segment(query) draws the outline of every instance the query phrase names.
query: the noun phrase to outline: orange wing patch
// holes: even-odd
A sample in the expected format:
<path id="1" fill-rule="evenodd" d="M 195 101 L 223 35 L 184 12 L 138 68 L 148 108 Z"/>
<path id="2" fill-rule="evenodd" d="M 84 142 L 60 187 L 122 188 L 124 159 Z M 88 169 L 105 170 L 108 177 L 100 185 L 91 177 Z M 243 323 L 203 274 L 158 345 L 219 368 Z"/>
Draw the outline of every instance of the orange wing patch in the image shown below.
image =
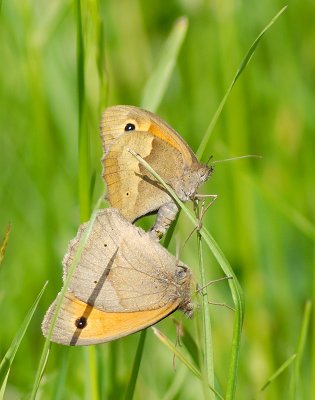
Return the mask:
<path id="1" fill-rule="evenodd" d="M 148 129 L 149 132 L 154 136 L 159 138 L 165 142 L 166 142 L 176 149 L 180 152 L 182 151 L 182 146 L 179 145 L 177 141 L 176 141 L 168 134 L 159 128 L 159 126 L 155 124 L 151 124 Z"/>
<path id="2" fill-rule="evenodd" d="M 152 325 L 163 319 L 178 308 L 179 304 L 178 300 L 161 308 L 154 310 L 130 312 L 105 312 L 97 309 L 81 301 L 71 293 L 67 293 L 63 300 L 62 304 L 52 336 L 52 340 L 58 343 L 74 345 L 87 345 L 107 342 L 134 333 Z"/>

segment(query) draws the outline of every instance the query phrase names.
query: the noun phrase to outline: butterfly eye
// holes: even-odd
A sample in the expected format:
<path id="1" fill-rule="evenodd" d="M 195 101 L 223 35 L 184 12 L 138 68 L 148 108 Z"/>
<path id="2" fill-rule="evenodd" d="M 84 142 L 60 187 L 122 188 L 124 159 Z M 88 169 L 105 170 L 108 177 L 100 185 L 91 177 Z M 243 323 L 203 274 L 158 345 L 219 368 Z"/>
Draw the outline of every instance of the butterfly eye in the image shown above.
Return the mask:
<path id="1" fill-rule="evenodd" d="M 135 125 L 131 123 L 130 123 L 126 124 L 126 125 L 124 129 L 126 131 L 130 131 L 135 130 Z"/>
<path id="2" fill-rule="evenodd" d="M 186 277 L 187 273 L 187 267 L 183 265 L 179 265 L 177 268 L 175 273 L 177 278 L 180 279 L 184 279 Z"/>

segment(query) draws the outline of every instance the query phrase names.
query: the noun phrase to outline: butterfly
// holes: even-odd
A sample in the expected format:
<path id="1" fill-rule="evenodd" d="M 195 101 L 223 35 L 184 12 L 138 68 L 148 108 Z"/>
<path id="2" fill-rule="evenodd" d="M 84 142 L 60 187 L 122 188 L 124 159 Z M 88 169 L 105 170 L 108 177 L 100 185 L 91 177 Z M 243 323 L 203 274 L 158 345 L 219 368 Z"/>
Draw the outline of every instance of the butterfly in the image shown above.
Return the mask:
<path id="1" fill-rule="evenodd" d="M 104 153 L 102 160 L 103 168 L 103 175 L 107 188 L 107 193 L 106 197 L 112 207 L 117 208 L 128 221 L 132 222 L 144 215 L 157 211 L 156 221 L 151 231 L 153 237 L 161 238 L 177 215 L 178 207 L 170 195 L 161 185 L 131 153 L 130 149 L 140 155 L 164 180 L 176 193 L 180 200 L 185 201 L 193 199 L 199 186 L 208 179 L 214 168 L 199 162 L 193 152 L 188 145 L 177 132 L 158 116 L 150 112 L 134 106 L 118 105 L 106 109 L 103 114 L 100 128 L 100 132 Z"/>
<path id="2" fill-rule="evenodd" d="M 191 300 L 192 275 L 189 268 L 180 262 L 146 232 L 130 223 L 114 207 L 97 212 L 94 221 L 81 225 L 76 236 L 69 244 L 63 263 L 65 281 L 75 257 L 80 257 L 61 303 L 52 332 L 51 341 L 65 345 L 87 345 L 107 342 L 131 334 L 154 324 L 161 320 L 178 309 L 182 310 L 187 316 L 192 317 L 193 307 Z M 42 325 L 43 334 L 47 337 L 56 309 L 60 293 L 46 313 Z M 85 237 L 86 242 L 81 246 Z"/>

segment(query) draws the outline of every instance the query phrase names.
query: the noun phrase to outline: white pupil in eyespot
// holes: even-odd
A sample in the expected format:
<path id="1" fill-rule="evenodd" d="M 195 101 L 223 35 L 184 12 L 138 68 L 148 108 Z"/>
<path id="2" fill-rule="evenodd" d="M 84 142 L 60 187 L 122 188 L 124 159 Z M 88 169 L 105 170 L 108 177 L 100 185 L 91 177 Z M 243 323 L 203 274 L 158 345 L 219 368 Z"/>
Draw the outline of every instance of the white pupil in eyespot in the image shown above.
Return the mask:
<path id="1" fill-rule="evenodd" d="M 135 125 L 131 123 L 130 123 L 126 124 L 126 125 L 124 130 L 126 131 L 130 131 L 135 130 Z"/>

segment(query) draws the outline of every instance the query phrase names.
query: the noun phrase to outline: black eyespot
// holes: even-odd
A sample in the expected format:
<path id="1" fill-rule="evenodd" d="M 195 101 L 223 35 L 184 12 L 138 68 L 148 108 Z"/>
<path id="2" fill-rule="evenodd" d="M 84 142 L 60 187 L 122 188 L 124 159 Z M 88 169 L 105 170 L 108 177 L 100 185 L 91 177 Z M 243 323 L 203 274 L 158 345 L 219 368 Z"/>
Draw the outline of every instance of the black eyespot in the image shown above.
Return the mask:
<path id="1" fill-rule="evenodd" d="M 131 123 L 130 123 L 126 124 L 126 125 L 124 129 L 126 131 L 130 131 L 135 130 L 135 125 Z"/>
<path id="2" fill-rule="evenodd" d="M 129 196 L 129 192 L 126 192 L 126 196 Z"/>
<path id="3" fill-rule="evenodd" d="M 107 244 L 105 242 L 104 247 L 107 247 Z"/>
<path id="4" fill-rule="evenodd" d="M 75 326 L 79 329 L 84 329 L 87 325 L 87 319 L 83 316 L 82 316 L 75 321 Z"/>

